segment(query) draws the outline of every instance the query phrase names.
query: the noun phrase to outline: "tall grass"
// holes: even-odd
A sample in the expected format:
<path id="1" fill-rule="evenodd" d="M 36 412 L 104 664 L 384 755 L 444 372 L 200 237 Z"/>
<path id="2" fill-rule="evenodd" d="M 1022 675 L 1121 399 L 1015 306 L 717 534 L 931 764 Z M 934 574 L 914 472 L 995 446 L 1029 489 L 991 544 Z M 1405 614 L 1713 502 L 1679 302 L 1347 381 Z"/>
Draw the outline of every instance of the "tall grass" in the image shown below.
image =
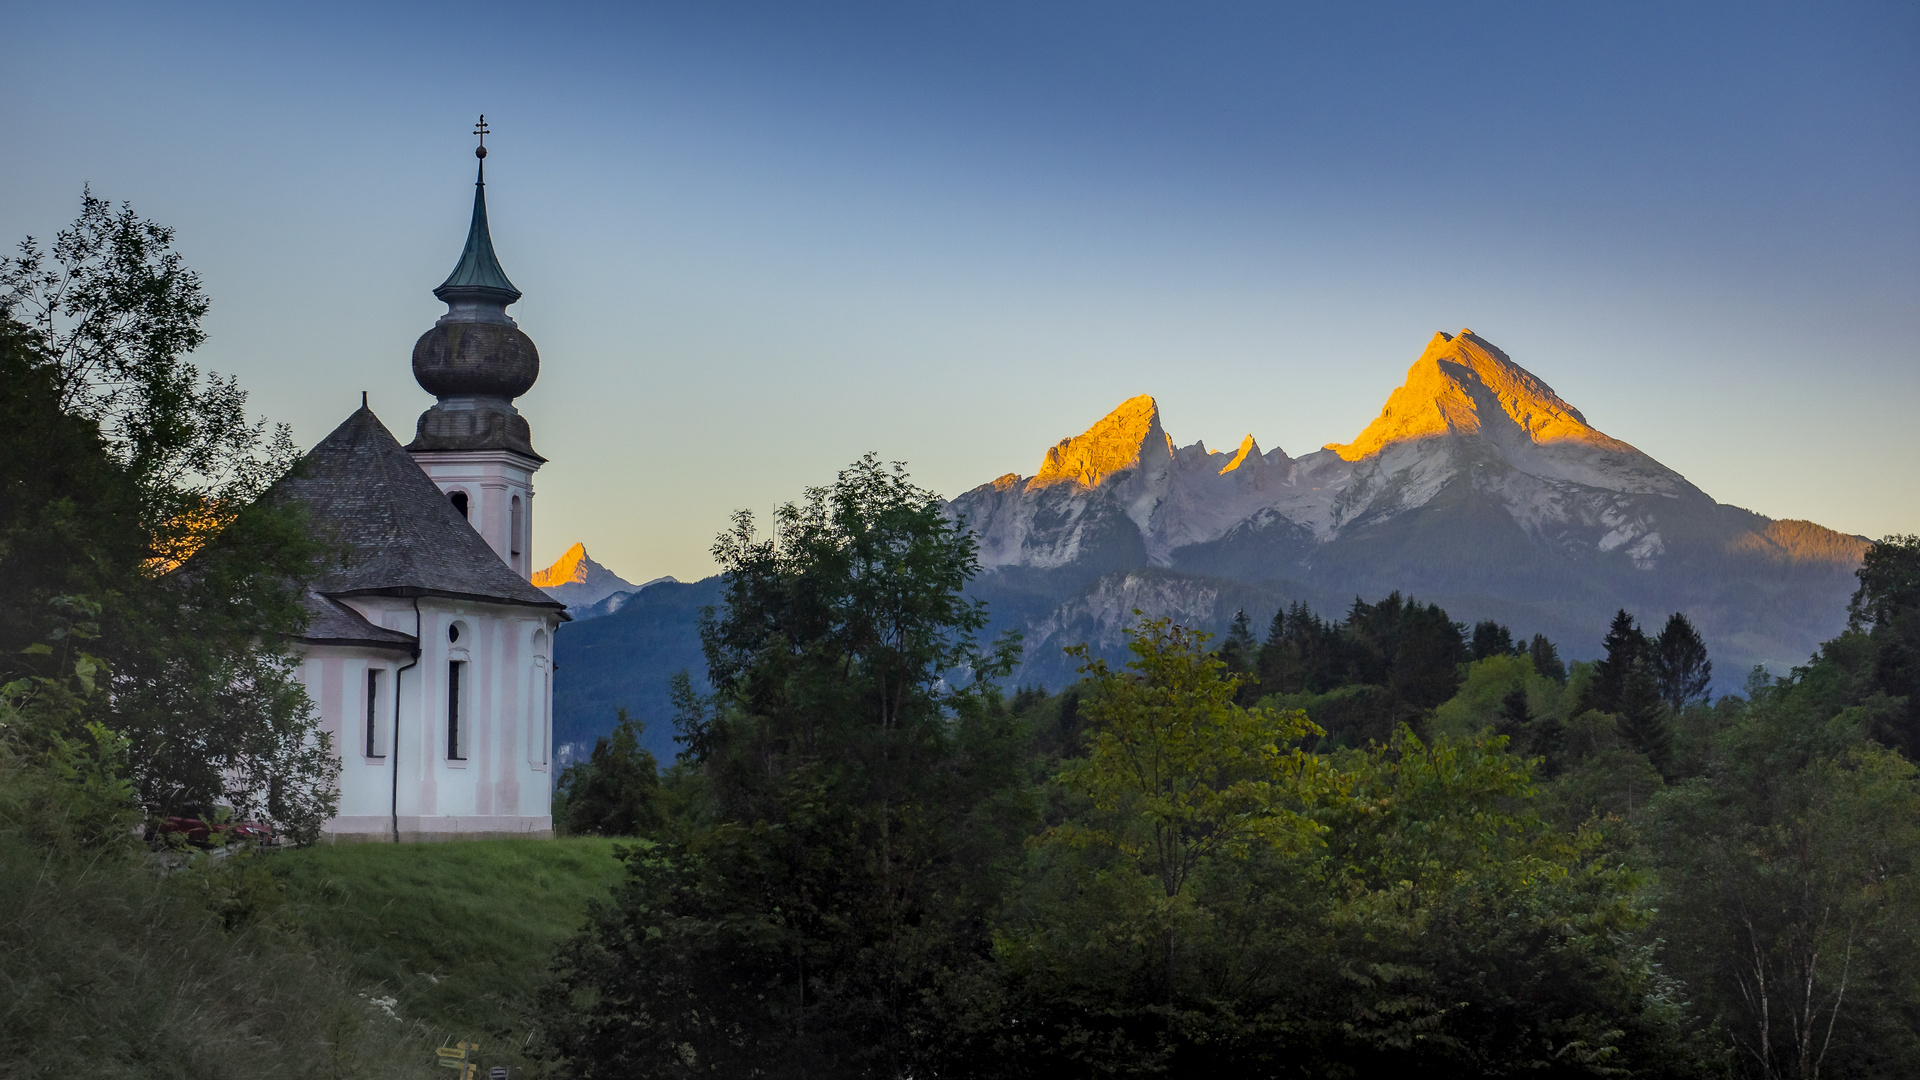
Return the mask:
<path id="1" fill-rule="evenodd" d="M 64 841 L 60 788 L 0 747 L 0 1075 L 10 1080 L 87 1078 L 377 1078 L 419 1075 L 433 1056 L 425 1033 L 386 1017 L 356 994 L 340 973 L 315 957 L 274 909 L 277 890 L 237 859 L 160 874 L 144 850 L 130 843 L 79 845 Z"/>

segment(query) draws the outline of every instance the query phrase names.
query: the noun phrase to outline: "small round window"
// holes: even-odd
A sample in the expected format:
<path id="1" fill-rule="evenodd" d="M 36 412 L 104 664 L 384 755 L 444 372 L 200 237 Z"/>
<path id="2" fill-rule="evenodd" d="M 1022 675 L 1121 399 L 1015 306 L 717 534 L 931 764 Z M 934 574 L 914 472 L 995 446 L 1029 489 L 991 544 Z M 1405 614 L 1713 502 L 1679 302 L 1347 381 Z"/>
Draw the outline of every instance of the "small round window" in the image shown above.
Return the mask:
<path id="1" fill-rule="evenodd" d="M 460 623 L 455 623 L 449 626 L 448 636 L 450 643 L 457 643 L 460 639 L 462 635 L 462 627 Z"/>

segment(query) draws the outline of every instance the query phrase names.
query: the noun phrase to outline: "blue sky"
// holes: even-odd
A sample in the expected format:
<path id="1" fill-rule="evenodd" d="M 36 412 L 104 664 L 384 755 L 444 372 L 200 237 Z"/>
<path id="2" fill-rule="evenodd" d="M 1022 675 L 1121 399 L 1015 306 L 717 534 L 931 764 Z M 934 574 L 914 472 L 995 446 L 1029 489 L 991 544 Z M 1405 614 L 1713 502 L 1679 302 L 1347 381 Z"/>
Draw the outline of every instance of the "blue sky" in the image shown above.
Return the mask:
<path id="1" fill-rule="evenodd" d="M 537 478 L 535 558 L 549 560 L 576 539 L 628 578 L 708 573 L 707 545 L 736 507 L 765 511 L 871 448 L 949 496 L 1006 472 L 1032 473 L 1044 449 L 1137 392 L 1156 394 L 1175 440 L 1230 447 L 1246 432 L 1297 455 L 1364 428 L 1434 331 L 1472 326 L 1582 409 L 1592 423 L 1677 469 L 1721 501 L 1869 535 L 1920 530 L 1920 13 L 1913 4 L 1544 5 L 970 4 L 390 5 L 0 5 L 10 47 L 0 75 L 0 238 L 50 234 L 76 212 L 81 184 L 171 225 L 214 299 L 203 366 L 240 376 L 256 408 L 312 444 L 356 407 L 361 389 L 403 441 L 429 399 L 410 380 L 409 347 L 442 309 L 430 294 L 458 256 L 470 200 L 472 119 L 489 117 L 489 200 L 501 262 L 527 297 L 513 312 L 542 349 L 543 377 L 520 404 L 549 463 Z"/>

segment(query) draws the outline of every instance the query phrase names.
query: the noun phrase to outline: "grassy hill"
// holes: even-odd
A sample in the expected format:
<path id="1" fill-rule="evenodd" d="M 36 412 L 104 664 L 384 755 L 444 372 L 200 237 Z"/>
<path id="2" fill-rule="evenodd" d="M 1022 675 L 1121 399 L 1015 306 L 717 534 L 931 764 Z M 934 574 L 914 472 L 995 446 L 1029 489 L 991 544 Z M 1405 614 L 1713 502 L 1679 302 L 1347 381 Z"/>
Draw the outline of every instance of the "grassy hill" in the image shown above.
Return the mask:
<path id="1" fill-rule="evenodd" d="M 603 897 L 624 870 L 613 851 L 616 841 L 594 838 L 476 840 L 441 844 L 350 844 L 277 853 L 269 864 L 286 889 L 288 913 L 321 955 L 338 964 L 361 992 L 390 1001 L 393 1015 L 424 1027 L 438 1045 L 477 1041 L 483 1066 L 507 1065 L 516 1077 L 542 1075 L 541 1066 L 524 1055 L 533 1034 L 531 1000 L 546 977 L 548 960 L 555 947 L 584 923 L 590 900 Z"/>

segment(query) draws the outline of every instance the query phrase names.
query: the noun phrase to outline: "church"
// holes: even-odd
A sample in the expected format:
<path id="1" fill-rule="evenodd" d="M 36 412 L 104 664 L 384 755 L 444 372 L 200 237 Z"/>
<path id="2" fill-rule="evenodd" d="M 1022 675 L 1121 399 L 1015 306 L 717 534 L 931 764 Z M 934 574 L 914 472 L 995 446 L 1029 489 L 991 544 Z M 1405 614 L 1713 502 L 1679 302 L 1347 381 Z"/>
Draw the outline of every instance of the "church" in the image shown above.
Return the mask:
<path id="1" fill-rule="evenodd" d="M 417 841 L 551 834 L 553 641 L 565 608 L 531 583 L 532 477 L 545 460 L 533 450 L 529 425 L 512 404 L 538 378 L 538 350 L 505 309 L 521 298 L 496 259 L 485 214 L 484 125 L 470 230 L 457 266 L 434 293 L 449 309 L 413 346 L 412 374 L 438 402 L 419 417 L 413 439 L 404 447 L 362 400 L 361 407 L 309 452 L 275 491 L 308 507 L 311 527 L 339 547 L 305 596 L 310 625 L 295 645 L 299 674 L 340 759 L 339 806 L 324 830 L 329 840 Z"/>

